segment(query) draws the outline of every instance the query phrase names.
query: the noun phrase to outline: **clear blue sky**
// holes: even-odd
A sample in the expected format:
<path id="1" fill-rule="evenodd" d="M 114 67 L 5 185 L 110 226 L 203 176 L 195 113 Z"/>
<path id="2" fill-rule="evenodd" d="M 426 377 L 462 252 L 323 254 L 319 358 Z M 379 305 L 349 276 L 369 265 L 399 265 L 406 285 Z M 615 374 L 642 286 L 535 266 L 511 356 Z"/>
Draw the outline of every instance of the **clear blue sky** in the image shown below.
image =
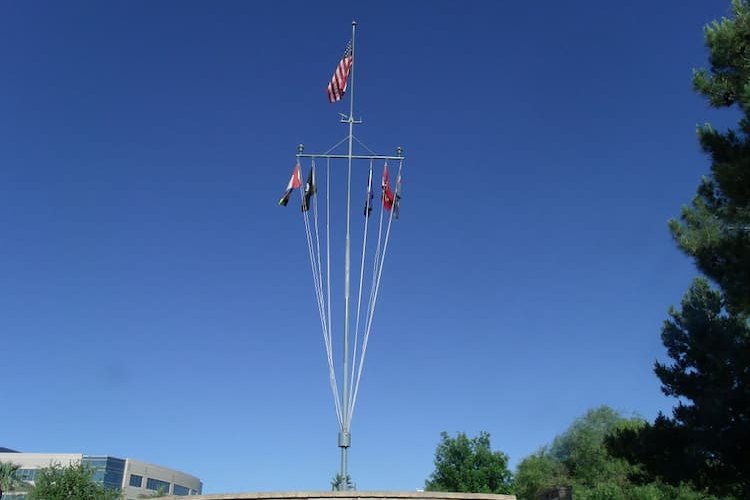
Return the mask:
<path id="1" fill-rule="evenodd" d="M 207 492 L 324 489 L 338 468 L 337 432 L 297 200 L 284 210 L 276 204 L 289 178 L 298 142 L 321 152 L 346 135 L 337 115 L 347 104 L 329 105 L 323 90 L 349 38 L 351 19 L 359 20 L 355 114 L 366 121 L 356 134 L 374 150 L 407 149 L 402 217 L 393 231 L 353 432 L 349 469 L 360 490 L 416 489 L 428 477 L 440 431 L 491 432 L 494 447 L 510 454 L 512 465 L 553 438 L 587 409 L 604 404 L 649 418 L 671 407 L 652 372 L 653 360 L 665 357 L 658 335 L 668 307 L 678 303 L 696 271 L 672 243 L 665 224 L 690 199 L 709 164 L 696 145 L 695 124 L 709 120 L 730 123 L 690 90 L 691 68 L 707 64 L 701 26 L 728 12 L 728 1 L 538 2 L 5 2 L 0 3 L 0 353 L 4 378 L 0 445 L 27 451 L 102 453 L 160 463 L 200 476 Z"/>

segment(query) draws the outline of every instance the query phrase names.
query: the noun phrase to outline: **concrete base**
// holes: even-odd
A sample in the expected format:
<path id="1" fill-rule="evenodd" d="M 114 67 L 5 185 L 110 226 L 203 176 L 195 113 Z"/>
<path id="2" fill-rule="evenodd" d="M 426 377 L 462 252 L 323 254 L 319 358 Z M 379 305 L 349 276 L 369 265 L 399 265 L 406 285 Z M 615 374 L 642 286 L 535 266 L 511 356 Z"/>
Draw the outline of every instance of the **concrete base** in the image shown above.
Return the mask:
<path id="1" fill-rule="evenodd" d="M 184 500 L 516 500 L 515 495 L 439 492 L 383 492 L 361 491 L 333 492 L 307 491 L 305 492 L 279 492 L 259 493 L 255 492 L 239 493 L 214 494 L 184 497 L 176 496 L 164 497 L 165 499 Z"/>

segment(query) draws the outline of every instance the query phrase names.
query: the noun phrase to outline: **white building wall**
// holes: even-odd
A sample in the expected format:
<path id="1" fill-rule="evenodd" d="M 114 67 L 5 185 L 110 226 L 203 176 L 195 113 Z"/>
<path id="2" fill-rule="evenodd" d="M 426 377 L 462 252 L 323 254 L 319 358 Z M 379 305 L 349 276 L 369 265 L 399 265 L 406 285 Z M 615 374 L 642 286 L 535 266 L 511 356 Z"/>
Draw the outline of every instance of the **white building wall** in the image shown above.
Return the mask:
<path id="1" fill-rule="evenodd" d="M 83 454 L 77 453 L 68 453 L 64 454 L 58 453 L 0 453 L 0 462 L 9 462 L 18 465 L 22 469 L 36 469 L 48 467 L 54 464 L 59 464 L 63 466 L 68 466 L 72 464 L 77 464 L 81 462 L 83 458 Z"/>
<path id="2" fill-rule="evenodd" d="M 175 494 L 175 484 L 187 488 L 190 495 L 200 494 L 202 490 L 202 484 L 197 477 L 165 467 L 128 458 L 125 462 L 125 468 L 123 476 L 122 491 L 125 500 L 133 500 L 139 498 L 139 495 L 148 495 L 153 493 L 157 490 L 147 488 L 149 478 L 169 483 L 168 494 Z M 65 454 L 35 453 L 0 453 L 0 462 L 10 462 L 18 465 L 23 469 L 37 469 L 47 467 L 53 464 L 58 464 L 65 466 L 82 462 L 84 455 L 80 453 Z M 137 487 L 130 486 L 130 479 L 132 473 L 142 477 L 141 486 Z"/>
<path id="3" fill-rule="evenodd" d="M 153 493 L 155 489 L 148 489 L 148 478 L 153 479 L 169 483 L 169 490 L 165 493 L 172 494 L 176 494 L 175 489 L 175 485 L 183 486 L 189 490 L 189 494 L 195 495 L 201 493 L 202 487 L 200 480 L 194 476 L 178 471 L 157 465 L 151 464 L 128 458 L 126 460 L 125 473 L 123 477 L 123 481 L 122 492 L 127 499 L 133 499 L 141 495 Z M 130 485 L 131 479 L 131 475 L 136 475 L 142 478 L 140 487 Z"/>

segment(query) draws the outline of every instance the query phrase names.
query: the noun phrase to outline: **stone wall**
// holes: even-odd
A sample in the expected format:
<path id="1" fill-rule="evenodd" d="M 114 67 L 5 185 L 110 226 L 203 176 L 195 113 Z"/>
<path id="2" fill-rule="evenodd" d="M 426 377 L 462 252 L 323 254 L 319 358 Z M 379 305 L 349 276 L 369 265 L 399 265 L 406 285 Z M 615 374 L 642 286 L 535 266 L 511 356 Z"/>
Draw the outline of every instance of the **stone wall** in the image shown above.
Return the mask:
<path id="1" fill-rule="evenodd" d="M 380 492 L 364 491 L 332 492 L 308 491 L 306 492 L 282 492 L 260 493 L 253 492 L 243 493 L 210 494 L 197 496 L 183 497 L 175 496 L 163 497 L 174 500 L 517 500 L 514 495 L 481 494 L 471 493 L 425 492 Z"/>

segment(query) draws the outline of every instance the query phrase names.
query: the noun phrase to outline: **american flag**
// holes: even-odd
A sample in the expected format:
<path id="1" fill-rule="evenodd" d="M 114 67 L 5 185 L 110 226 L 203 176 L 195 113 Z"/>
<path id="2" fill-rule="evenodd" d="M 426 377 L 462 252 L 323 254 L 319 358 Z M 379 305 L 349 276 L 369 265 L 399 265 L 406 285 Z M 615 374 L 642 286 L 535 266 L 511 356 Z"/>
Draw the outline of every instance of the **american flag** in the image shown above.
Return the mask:
<path id="1" fill-rule="evenodd" d="M 327 92 L 328 98 L 330 103 L 340 101 L 343 97 L 347 87 L 347 81 L 353 61 L 352 46 L 351 41 L 349 41 L 346 47 L 344 54 L 337 67 L 327 87 Z"/>

